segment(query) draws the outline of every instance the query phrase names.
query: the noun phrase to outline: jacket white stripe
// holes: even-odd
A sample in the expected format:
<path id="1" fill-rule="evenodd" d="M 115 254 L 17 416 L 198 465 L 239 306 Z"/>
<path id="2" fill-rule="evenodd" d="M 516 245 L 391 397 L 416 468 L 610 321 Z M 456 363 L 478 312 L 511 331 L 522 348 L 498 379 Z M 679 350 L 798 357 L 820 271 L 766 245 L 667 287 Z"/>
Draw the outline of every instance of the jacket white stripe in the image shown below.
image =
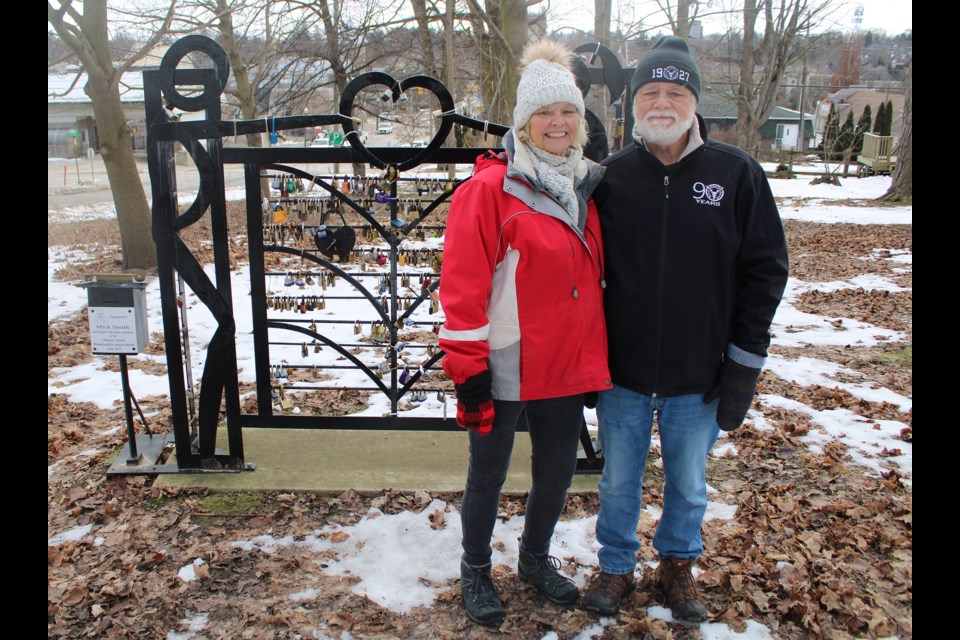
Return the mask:
<path id="1" fill-rule="evenodd" d="M 476 329 L 455 331 L 447 329 L 445 326 L 440 328 L 439 337 L 449 340 L 458 341 L 468 341 L 485 340 L 489 337 L 490 325 L 488 324 Z"/>

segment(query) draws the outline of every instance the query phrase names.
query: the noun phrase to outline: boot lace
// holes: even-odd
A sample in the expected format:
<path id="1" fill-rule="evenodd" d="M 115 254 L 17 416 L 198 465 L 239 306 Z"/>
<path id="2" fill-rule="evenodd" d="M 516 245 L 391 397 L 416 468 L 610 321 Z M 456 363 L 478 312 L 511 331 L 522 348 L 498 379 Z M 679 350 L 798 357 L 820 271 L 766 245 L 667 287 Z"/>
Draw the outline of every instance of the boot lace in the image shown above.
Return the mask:
<path id="1" fill-rule="evenodd" d="M 664 580 L 667 593 L 668 599 L 683 602 L 695 601 L 699 600 L 698 590 L 688 564 L 676 565 L 674 561 L 669 564 L 667 572 L 667 579 Z"/>
<path id="2" fill-rule="evenodd" d="M 469 589 L 473 593 L 478 604 L 484 606 L 500 603 L 494 586 L 491 574 L 487 571 L 481 570 L 475 570 L 469 585 Z"/>
<path id="3" fill-rule="evenodd" d="M 559 559 L 550 555 L 546 555 L 540 560 L 534 572 L 552 586 L 569 582 L 569 580 L 558 572 L 562 565 Z"/>

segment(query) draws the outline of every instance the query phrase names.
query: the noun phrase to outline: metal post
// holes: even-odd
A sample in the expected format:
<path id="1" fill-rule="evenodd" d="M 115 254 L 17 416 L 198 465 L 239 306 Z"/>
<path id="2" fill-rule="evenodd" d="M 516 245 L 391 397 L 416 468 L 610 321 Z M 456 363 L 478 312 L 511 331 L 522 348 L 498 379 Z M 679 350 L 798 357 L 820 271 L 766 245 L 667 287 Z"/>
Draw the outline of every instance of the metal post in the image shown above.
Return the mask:
<path id="1" fill-rule="evenodd" d="M 139 465 L 142 459 L 142 455 L 137 453 L 136 440 L 136 436 L 134 430 L 130 397 L 131 397 L 127 370 L 126 355 L 121 354 L 119 357 L 125 415 L 130 451 L 130 455 L 126 461 L 127 465 Z"/>

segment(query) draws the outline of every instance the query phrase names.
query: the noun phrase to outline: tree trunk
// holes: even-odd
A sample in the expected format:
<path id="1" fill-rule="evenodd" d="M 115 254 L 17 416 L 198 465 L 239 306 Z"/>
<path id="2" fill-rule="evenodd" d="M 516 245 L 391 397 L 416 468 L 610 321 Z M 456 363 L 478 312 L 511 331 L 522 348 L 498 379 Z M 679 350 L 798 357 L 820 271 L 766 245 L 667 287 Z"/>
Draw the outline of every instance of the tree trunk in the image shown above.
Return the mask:
<path id="1" fill-rule="evenodd" d="M 677 5 L 677 12 L 676 21 L 674 27 L 674 31 L 675 35 L 686 40 L 689 39 L 690 28 L 689 7 L 692 0 L 678 0 Z"/>
<path id="2" fill-rule="evenodd" d="M 754 32 L 758 13 L 756 0 L 744 0 L 743 19 L 742 49 L 740 67 L 740 80 L 736 91 L 737 101 L 737 115 L 736 132 L 737 146 L 748 151 L 754 146 L 756 129 L 753 125 L 753 117 L 752 104 L 754 99 L 753 78 L 756 62 L 754 46 Z"/>
<path id="3" fill-rule="evenodd" d="M 124 269 L 151 269 L 157 266 L 156 246 L 152 238 L 151 229 L 152 216 L 138 171 L 131 145 L 130 135 L 119 94 L 120 73 L 114 66 L 109 49 L 106 0 L 87 0 L 83 5 L 83 14 L 79 15 L 72 9 L 62 9 L 78 22 L 75 28 L 64 22 L 64 13 L 56 12 L 48 3 L 48 20 L 60 36 L 80 58 L 88 79 L 83 91 L 91 98 L 100 144 L 100 151 L 106 168 L 115 206 L 120 234 Z"/>
<path id="4" fill-rule="evenodd" d="M 88 70 L 88 82 L 84 89 L 91 98 L 100 141 L 100 151 L 107 173 L 116 209 L 123 255 L 123 269 L 150 269 L 157 265 L 156 246 L 152 238 L 151 229 L 152 217 L 131 146 L 130 133 L 122 107 L 117 83 L 108 81 L 97 71 Z"/>
<path id="5" fill-rule="evenodd" d="M 429 22 L 427 16 L 425 0 L 411 0 L 411 3 L 417 23 L 417 29 L 419 34 L 423 58 L 423 68 L 427 75 L 434 77 L 438 76 L 438 66 L 435 60 L 432 38 L 429 28 Z"/>
<path id="6" fill-rule="evenodd" d="M 494 5 L 497 9 L 497 23 L 503 35 L 504 41 L 494 40 L 496 56 L 496 63 L 502 68 L 501 79 L 500 97 L 498 106 L 498 122 L 512 125 L 512 116 L 516 101 L 516 91 L 519 80 L 519 75 L 516 63 L 511 61 L 518 58 L 526 43 L 528 33 L 527 6 L 523 0 L 497 0 Z"/>
<path id="7" fill-rule="evenodd" d="M 470 12 L 470 20 L 480 43 L 481 53 L 481 93 L 484 105 L 484 119 L 511 127 L 518 79 L 517 62 L 518 55 L 525 45 L 528 31 L 527 6 L 523 0 L 486 0 L 483 10 L 475 0 L 468 0 L 474 11 Z"/>
<path id="8" fill-rule="evenodd" d="M 903 131 L 899 144 L 899 151 L 897 157 L 897 166 L 892 183 L 888 191 L 878 200 L 896 202 L 912 202 L 912 56 L 908 64 L 906 92 L 904 106 Z"/>
<path id="9" fill-rule="evenodd" d="M 444 53 L 443 82 L 455 100 L 457 93 L 454 89 L 456 80 L 455 74 L 454 47 L 454 30 L 455 0 L 447 0 L 444 22 Z M 452 181 L 456 176 L 456 164 L 447 164 L 448 179 Z M 457 142 L 455 134 L 452 139 L 448 136 L 444 143 L 444 147 L 457 147 Z"/>
<path id="10" fill-rule="evenodd" d="M 612 0 L 594 0 L 595 9 L 594 24 L 594 35 L 595 41 L 609 48 L 610 48 L 610 28 Z"/>

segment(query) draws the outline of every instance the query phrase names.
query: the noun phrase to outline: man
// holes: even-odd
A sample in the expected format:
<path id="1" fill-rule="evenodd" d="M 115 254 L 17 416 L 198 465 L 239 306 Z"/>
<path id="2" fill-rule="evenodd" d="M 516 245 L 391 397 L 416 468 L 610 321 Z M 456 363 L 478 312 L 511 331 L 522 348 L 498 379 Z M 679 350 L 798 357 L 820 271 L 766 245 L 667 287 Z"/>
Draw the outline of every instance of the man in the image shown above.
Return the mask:
<path id="1" fill-rule="evenodd" d="M 622 598 L 633 590 L 644 469 L 655 415 L 660 435 L 664 475 L 663 510 L 653 545 L 661 558 L 655 575 L 676 620 L 699 622 L 708 619 L 691 571 L 703 548 L 700 529 L 707 502 L 705 474 L 706 458 L 721 430 L 739 428 L 752 401 L 770 341 L 768 330 L 788 278 L 788 259 L 783 227 L 765 175 L 758 162 L 741 149 L 707 139 L 705 126 L 696 113 L 700 90 L 700 75 L 684 40 L 666 35 L 641 60 L 631 81 L 635 115 L 634 143 L 603 161 L 607 173 L 594 195 L 599 207 L 606 258 L 605 308 L 613 389 L 600 392 L 597 406 L 605 465 L 599 488 L 600 504 L 597 526 L 600 572 L 592 577 L 582 603 L 586 609 L 613 616 Z"/>

